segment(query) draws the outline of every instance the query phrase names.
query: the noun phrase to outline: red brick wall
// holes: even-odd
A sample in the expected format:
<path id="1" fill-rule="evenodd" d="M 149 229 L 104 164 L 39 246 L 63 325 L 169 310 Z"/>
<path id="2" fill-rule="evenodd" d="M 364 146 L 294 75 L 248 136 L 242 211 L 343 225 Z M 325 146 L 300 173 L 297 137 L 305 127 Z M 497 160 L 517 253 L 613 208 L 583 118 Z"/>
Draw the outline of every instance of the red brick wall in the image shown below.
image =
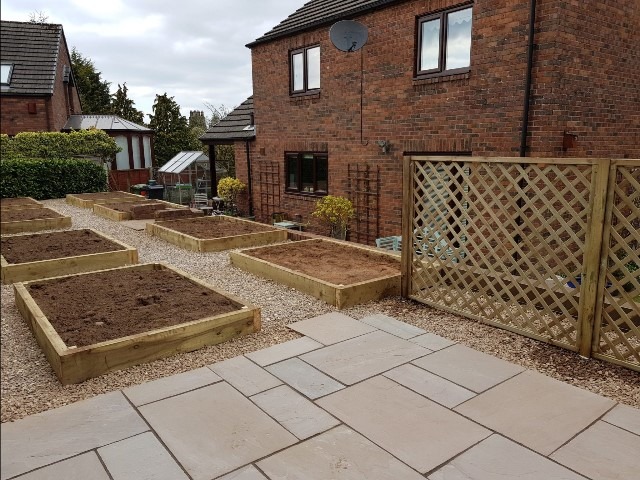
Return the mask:
<path id="1" fill-rule="evenodd" d="M 0 98 L 0 132 L 4 134 L 13 135 L 26 131 L 50 131 L 47 113 L 47 100 L 42 97 L 38 98 L 30 97 L 11 97 L 2 95 Z M 29 103 L 35 104 L 35 113 L 29 113 Z"/>
<path id="2" fill-rule="evenodd" d="M 405 2 L 355 18 L 369 28 L 369 41 L 361 52 L 341 53 L 330 44 L 327 26 L 252 48 L 255 120 L 257 127 L 254 162 L 276 161 L 281 163 L 281 209 L 291 215 L 299 212 L 308 221 L 316 199 L 284 193 L 284 150 L 315 150 L 324 144 L 329 156 L 329 194 L 344 195 L 347 185 L 347 163 L 380 165 L 382 192 L 380 200 L 381 236 L 401 233 L 402 153 L 471 152 L 476 156 L 517 156 L 519 151 L 525 81 L 529 0 L 477 0 L 474 5 L 470 74 L 414 81 L 415 22 L 418 16 L 462 3 L 458 0 L 419 0 Z M 638 73 L 640 68 L 637 0 L 595 2 L 539 0 L 529 146 L 533 156 L 619 156 L 640 157 Z M 294 98 L 289 95 L 288 51 L 313 43 L 321 46 L 321 94 Z M 579 135 L 577 149 L 562 151 L 562 134 L 566 129 Z M 391 150 L 385 155 L 375 143 L 379 140 L 390 140 Z M 364 72 L 361 117 L 361 60 Z M 254 204 L 258 207 L 259 195 L 254 195 Z"/>

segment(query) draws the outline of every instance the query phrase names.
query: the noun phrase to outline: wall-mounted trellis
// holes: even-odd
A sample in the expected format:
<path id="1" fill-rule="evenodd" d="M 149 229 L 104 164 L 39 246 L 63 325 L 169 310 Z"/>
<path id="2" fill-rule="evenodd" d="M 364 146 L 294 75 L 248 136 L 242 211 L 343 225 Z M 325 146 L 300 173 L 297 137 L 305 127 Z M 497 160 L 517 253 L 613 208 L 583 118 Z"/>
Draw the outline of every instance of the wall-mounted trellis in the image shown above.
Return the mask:
<path id="1" fill-rule="evenodd" d="M 280 211 L 280 164 L 277 162 L 259 162 L 257 166 L 258 183 L 260 199 L 260 204 L 258 220 L 265 223 L 270 223 L 272 219 L 272 213 Z"/>
<path id="2" fill-rule="evenodd" d="M 448 157 L 405 157 L 403 229 L 403 251 L 403 293 L 410 298 L 579 352 L 585 356 L 592 355 L 640 370 L 640 291 L 638 250 L 640 214 L 640 162 L 627 160 Z"/>
<path id="3" fill-rule="evenodd" d="M 348 164 L 348 176 L 347 193 L 349 198 L 353 204 L 355 212 L 355 217 L 350 223 L 350 234 L 349 239 L 355 242 L 367 244 L 374 244 L 375 239 L 379 237 L 380 227 L 380 166 L 373 168 L 367 164 L 363 164 Z"/>

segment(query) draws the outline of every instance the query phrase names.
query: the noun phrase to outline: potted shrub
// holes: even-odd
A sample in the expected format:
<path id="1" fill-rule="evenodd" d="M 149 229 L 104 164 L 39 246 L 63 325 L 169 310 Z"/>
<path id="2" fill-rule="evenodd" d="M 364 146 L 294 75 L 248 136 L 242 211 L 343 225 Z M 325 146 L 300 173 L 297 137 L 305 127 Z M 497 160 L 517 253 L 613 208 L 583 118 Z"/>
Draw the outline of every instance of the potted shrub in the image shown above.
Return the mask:
<path id="1" fill-rule="evenodd" d="M 349 220 L 355 216 L 355 211 L 350 200 L 344 197 L 328 195 L 320 199 L 316 204 L 316 210 L 311 214 L 330 228 L 330 237 L 345 240 Z"/>

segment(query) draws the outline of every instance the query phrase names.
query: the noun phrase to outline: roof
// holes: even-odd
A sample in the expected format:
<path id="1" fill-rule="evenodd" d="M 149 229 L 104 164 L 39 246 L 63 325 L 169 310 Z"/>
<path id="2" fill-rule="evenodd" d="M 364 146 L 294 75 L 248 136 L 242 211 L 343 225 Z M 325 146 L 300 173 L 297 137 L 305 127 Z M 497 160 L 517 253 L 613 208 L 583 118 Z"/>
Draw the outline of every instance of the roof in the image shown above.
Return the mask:
<path id="1" fill-rule="evenodd" d="M 256 45 L 314 28 L 360 14 L 398 2 L 400 0 L 311 0 L 293 13 L 272 29 L 254 41 L 246 45 L 250 48 Z"/>
<path id="2" fill-rule="evenodd" d="M 106 131 L 126 131 L 149 132 L 153 132 L 153 130 L 130 121 L 115 115 L 83 115 L 78 114 L 71 115 L 62 129 L 62 131 L 79 130 L 85 130 L 93 127 L 94 128 Z"/>
<path id="3" fill-rule="evenodd" d="M 209 157 L 201 151 L 181 151 L 162 166 L 159 170 L 160 173 L 180 173 L 183 171 L 195 162 L 200 163 L 209 163 Z"/>
<path id="4" fill-rule="evenodd" d="M 199 139 L 205 143 L 216 141 L 249 140 L 255 139 L 255 128 L 251 128 L 253 110 L 253 97 L 251 96 L 212 127 L 207 130 Z"/>
<path id="5" fill-rule="evenodd" d="M 53 94 L 56 71 L 56 66 L 60 49 L 60 44 L 63 39 L 63 32 L 62 25 L 25 22 L 4 21 L 0 21 L 0 61 L 4 64 L 12 64 L 13 68 L 9 87 L 3 86 L 1 91 L 5 94 L 18 95 L 44 95 Z"/>

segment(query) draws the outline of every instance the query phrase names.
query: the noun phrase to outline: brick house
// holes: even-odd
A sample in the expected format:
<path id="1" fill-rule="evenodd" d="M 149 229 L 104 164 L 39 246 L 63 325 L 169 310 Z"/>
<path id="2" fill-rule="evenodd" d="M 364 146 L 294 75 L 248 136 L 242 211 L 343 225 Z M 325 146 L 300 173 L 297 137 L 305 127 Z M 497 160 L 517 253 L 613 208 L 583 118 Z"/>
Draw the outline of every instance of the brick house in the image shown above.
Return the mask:
<path id="1" fill-rule="evenodd" d="M 61 25 L 38 23 L 7 21 L 2 20 L 0 26 L 0 59 L 1 67 L 0 90 L 0 132 L 9 135 L 30 131 L 60 131 L 67 121 L 70 115 L 81 113 L 80 99 L 74 80 L 69 49 Z"/>
<path id="2" fill-rule="evenodd" d="M 448 154 L 482 156 L 599 157 L 636 158 L 640 156 L 640 14 L 637 0 L 572 1 L 550 0 L 354 0 L 344 1 L 312 0 L 248 46 L 252 51 L 255 140 L 246 143 L 249 162 L 238 163 L 237 176 L 247 182 L 247 164 L 252 169 L 252 204 L 258 220 L 268 221 L 272 212 L 282 211 L 310 222 L 316 199 L 325 194 L 350 196 L 355 202 L 359 217 L 351 224 L 351 240 L 372 244 L 374 237 L 400 234 L 403 154 Z M 338 51 L 328 36 L 332 24 L 344 19 L 357 21 L 368 29 L 368 42 L 355 52 Z M 313 223 L 309 230 L 325 233 Z"/>

